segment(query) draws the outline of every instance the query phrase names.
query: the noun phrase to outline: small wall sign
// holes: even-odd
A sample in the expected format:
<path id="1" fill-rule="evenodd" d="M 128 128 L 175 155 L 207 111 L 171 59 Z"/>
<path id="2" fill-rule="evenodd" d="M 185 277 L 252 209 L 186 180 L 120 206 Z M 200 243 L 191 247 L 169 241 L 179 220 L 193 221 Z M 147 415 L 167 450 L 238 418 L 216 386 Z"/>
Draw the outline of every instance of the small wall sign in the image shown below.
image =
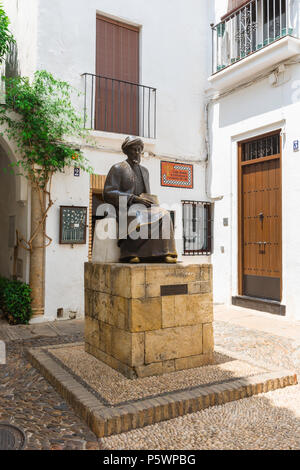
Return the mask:
<path id="1" fill-rule="evenodd" d="M 74 177 L 80 177 L 80 168 L 74 168 Z"/>
<path id="2" fill-rule="evenodd" d="M 295 140 L 293 143 L 293 150 L 294 152 L 298 152 L 299 150 L 299 140 Z"/>
<path id="3" fill-rule="evenodd" d="M 162 161 L 161 164 L 161 186 L 173 187 L 182 188 L 193 189 L 193 165 L 186 164 L 182 163 L 174 163 Z"/>
<path id="4" fill-rule="evenodd" d="M 87 214 L 87 207 L 69 206 L 61 206 L 60 209 L 60 244 L 85 244 L 86 242 Z"/>

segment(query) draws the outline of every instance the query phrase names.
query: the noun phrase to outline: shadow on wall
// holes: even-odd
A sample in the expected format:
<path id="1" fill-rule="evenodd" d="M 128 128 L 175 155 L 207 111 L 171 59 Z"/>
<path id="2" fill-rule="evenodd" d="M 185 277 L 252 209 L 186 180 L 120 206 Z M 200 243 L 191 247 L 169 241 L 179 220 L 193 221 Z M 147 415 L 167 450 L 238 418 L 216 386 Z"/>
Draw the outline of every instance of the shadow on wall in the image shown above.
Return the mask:
<path id="1" fill-rule="evenodd" d="M 18 56 L 18 49 L 17 44 L 11 44 L 9 53 L 8 53 L 5 64 L 5 77 L 8 78 L 14 78 L 19 76 L 20 74 Z"/>
<path id="2" fill-rule="evenodd" d="M 15 194 L 16 190 L 15 183 L 15 177 L 10 167 L 10 160 L 0 145 L 0 218 L 1 222 L 0 237 L 0 275 L 9 278 L 12 273 L 12 262 L 11 257 L 13 254 L 13 249 L 10 242 L 10 223 L 13 223 L 9 216 L 14 216 L 16 213 L 16 199 Z"/>
<path id="3" fill-rule="evenodd" d="M 288 68 L 282 84 L 275 87 L 270 84 L 268 78 L 255 84 L 248 86 L 243 89 L 237 90 L 219 100 L 219 127 L 222 128 L 239 123 L 248 119 L 279 110 L 290 105 L 300 102 L 300 70 L 296 67 L 292 71 Z"/>

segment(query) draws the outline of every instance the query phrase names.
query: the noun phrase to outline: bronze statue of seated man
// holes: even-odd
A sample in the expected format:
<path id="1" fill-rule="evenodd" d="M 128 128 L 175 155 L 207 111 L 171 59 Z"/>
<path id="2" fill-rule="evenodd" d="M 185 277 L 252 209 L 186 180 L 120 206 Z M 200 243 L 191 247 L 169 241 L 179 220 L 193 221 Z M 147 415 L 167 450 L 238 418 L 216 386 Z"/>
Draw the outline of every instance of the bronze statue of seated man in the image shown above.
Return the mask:
<path id="1" fill-rule="evenodd" d="M 168 211 L 159 206 L 156 196 L 151 195 L 148 170 L 140 164 L 144 145 L 141 138 L 127 137 L 123 143 L 122 148 L 123 153 L 127 156 L 127 160 L 116 164 L 111 168 L 107 177 L 104 189 L 104 198 L 105 202 L 113 205 L 117 211 L 119 224 L 121 223 L 122 213 L 126 212 L 126 222 L 125 233 L 121 237 L 119 228 L 119 243 L 121 253 L 121 262 L 138 263 L 142 261 L 160 261 L 171 263 L 177 263 L 177 254 L 175 245 L 173 224 Z M 139 229 L 144 236 L 136 236 Z"/>

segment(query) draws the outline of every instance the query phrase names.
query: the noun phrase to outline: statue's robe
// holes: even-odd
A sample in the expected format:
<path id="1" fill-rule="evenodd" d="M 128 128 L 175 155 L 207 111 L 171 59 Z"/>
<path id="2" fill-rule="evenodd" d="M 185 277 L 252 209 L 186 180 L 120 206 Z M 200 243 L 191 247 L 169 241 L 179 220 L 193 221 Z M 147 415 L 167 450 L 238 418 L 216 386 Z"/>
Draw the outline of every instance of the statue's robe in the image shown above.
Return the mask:
<path id="1" fill-rule="evenodd" d="M 124 197 L 124 204 L 120 209 L 128 211 L 133 204 L 133 198 L 145 193 L 150 194 L 149 173 L 146 168 L 138 164 L 133 164 L 127 160 L 113 166 L 110 170 L 105 182 L 104 193 L 104 198 L 105 202 L 113 205 L 116 210 L 119 223 L 119 239 L 118 243 L 121 250 L 121 260 L 126 260 L 133 257 L 138 257 L 142 259 L 159 258 L 169 255 L 177 256 L 174 238 L 174 233 L 173 224 L 168 211 L 157 206 L 153 206 L 150 208 L 142 208 L 133 216 L 127 216 L 127 230 L 122 234 L 120 229 L 120 225 L 122 215 L 119 212 L 119 201 L 120 196 Z M 148 239 L 132 239 L 130 235 L 131 230 L 130 227 L 134 219 L 139 226 L 144 228 L 144 234 L 147 226 Z M 168 227 L 167 235 L 162 231 L 162 227 Z"/>

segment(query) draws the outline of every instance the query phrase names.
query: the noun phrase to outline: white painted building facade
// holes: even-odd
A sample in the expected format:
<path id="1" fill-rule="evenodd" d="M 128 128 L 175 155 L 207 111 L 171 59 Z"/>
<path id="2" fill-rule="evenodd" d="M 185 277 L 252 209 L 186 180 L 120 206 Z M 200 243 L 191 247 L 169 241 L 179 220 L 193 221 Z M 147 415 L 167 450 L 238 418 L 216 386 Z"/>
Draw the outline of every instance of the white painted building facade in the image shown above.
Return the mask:
<path id="1" fill-rule="evenodd" d="M 70 83 L 84 94 L 76 104 L 82 113 L 86 104 L 93 125 L 94 114 L 88 94 L 84 102 L 85 80 L 83 74 L 97 74 L 96 20 L 97 14 L 116 24 L 123 23 L 139 32 L 139 83 L 156 89 L 156 136 L 144 137 L 145 153 L 143 164 L 149 169 L 152 194 L 157 194 L 161 203 L 176 205 L 176 242 L 180 260 L 192 263 L 212 262 L 214 267 L 214 302 L 230 305 L 233 298 L 245 297 L 240 263 L 241 253 L 239 200 L 241 193 L 238 183 L 238 144 L 278 130 L 281 141 L 281 259 L 280 300 L 270 301 L 290 318 L 300 319 L 297 307 L 299 301 L 300 251 L 298 244 L 298 176 L 300 172 L 299 153 L 294 149 L 300 139 L 298 126 L 300 70 L 298 62 L 300 53 L 299 0 L 251 0 L 180 1 L 106 0 L 6 0 L 4 6 L 12 22 L 12 30 L 17 40 L 20 74 L 32 77 L 36 70 L 45 69 Z M 89 245 L 60 245 L 59 240 L 59 210 L 61 205 L 90 207 L 90 176 L 85 173 L 76 178 L 71 169 L 55 177 L 53 189 L 54 204 L 47 219 L 47 232 L 53 240 L 45 255 L 45 315 L 35 321 L 56 320 L 58 309 L 63 309 L 66 319 L 71 311 L 79 317 L 84 314 L 83 283 L 83 266 L 89 255 Z M 30 192 L 24 179 L 11 176 L 5 180 L 2 174 L 0 188 L 4 196 L 9 193 L 9 202 L 0 206 L 1 219 L 6 220 L 1 231 L 1 246 L 7 247 L 0 252 L 1 274 L 12 276 L 14 244 L 9 239 L 9 217 L 16 216 L 16 226 L 23 234 L 30 234 Z M 211 256 L 183 256 L 182 200 L 210 202 L 213 206 L 213 252 Z M 93 145 L 83 147 L 96 175 L 106 175 L 113 164 L 123 159 L 120 149 L 126 133 L 92 130 Z M 160 177 L 161 161 L 193 165 L 194 174 L 193 189 L 162 187 Z M 248 26 L 252 50 L 246 48 L 240 26 L 240 8 L 250 9 L 251 20 Z M 1 166 L 16 158 L 11 144 L 1 141 Z M 29 255 L 25 252 L 18 252 L 23 264 L 21 279 L 29 282 Z M 215 26 L 215 40 L 211 41 L 211 24 Z M 286 9 L 277 14 L 284 3 Z"/>
<path id="2" fill-rule="evenodd" d="M 215 204 L 214 219 L 214 253 L 212 257 L 214 268 L 214 302 L 230 305 L 233 300 L 241 305 L 239 297 L 248 297 L 243 280 L 243 271 L 243 258 L 246 241 L 239 230 L 243 230 L 243 209 L 246 213 L 248 208 L 243 207 L 241 180 L 239 188 L 239 144 L 253 138 L 257 141 L 264 135 L 277 131 L 282 142 L 280 171 L 278 183 L 281 187 L 281 195 L 276 204 L 277 216 L 281 216 L 282 222 L 278 232 L 278 240 L 281 244 L 282 258 L 278 263 L 282 269 L 280 298 L 274 302 L 282 307 L 278 312 L 292 319 L 300 320 L 299 302 L 300 252 L 298 240 L 299 220 L 299 209 L 298 205 L 300 164 L 298 146 L 300 135 L 298 123 L 300 110 L 299 94 L 300 78 L 299 56 L 300 50 L 300 33 L 299 24 L 300 4 L 298 0 L 266 2 L 248 2 L 248 9 L 252 8 L 253 19 L 257 13 L 257 25 L 252 32 L 253 50 L 237 61 L 232 43 L 237 42 L 238 30 L 231 31 L 228 13 L 228 1 L 216 0 L 213 22 L 216 26 L 220 21 L 227 24 L 223 28 L 219 25 L 219 35 L 226 39 L 219 39 L 218 59 L 214 56 L 214 72 L 209 79 L 209 89 L 207 93 L 209 108 L 211 192 L 213 196 L 223 196 L 222 200 Z M 258 239 L 253 235 L 251 243 L 256 243 L 255 249 L 259 253 L 262 246 L 262 257 L 268 256 L 270 238 Z M 266 9 L 265 29 L 271 37 L 268 44 L 261 45 L 265 37 L 260 22 L 262 8 Z M 280 5 L 287 9 L 289 32 L 284 31 L 286 19 L 279 12 Z M 275 18 L 276 32 L 273 28 L 274 21 L 271 3 L 275 5 Z M 231 19 L 240 14 L 242 10 L 233 10 Z M 253 209 L 259 218 L 260 210 L 257 204 Z M 245 2 L 236 2 L 236 6 L 245 8 Z M 253 161 L 252 169 L 258 165 Z M 266 242 L 266 248 L 262 245 L 257 244 Z M 228 219 L 228 225 L 224 223 L 224 219 Z M 251 218 L 252 228 L 255 221 Z M 262 302 L 262 310 L 268 311 L 264 307 Z M 215 42 L 215 55 L 217 47 Z"/>
<path id="3" fill-rule="evenodd" d="M 205 100 L 204 91 L 207 85 L 207 72 L 210 59 L 210 38 L 209 11 L 207 3 L 191 0 L 186 4 L 178 0 L 169 2 L 138 0 L 90 0 L 86 2 L 79 0 L 4 0 L 4 7 L 11 20 L 11 29 L 17 41 L 20 74 L 32 77 L 36 70 L 46 69 L 56 77 L 67 81 L 84 94 L 76 104 L 80 112 L 84 112 L 85 73 L 96 74 L 96 14 L 113 22 L 121 22 L 139 30 L 139 83 L 156 89 L 156 136 L 144 137 L 145 149 L 144 165 L 150 170 L 151 193 L 159 195 L 160 204 L 176 205 L 176 223 L 175 232 L 177 248 L 180 260 L 192 263 L 209 262 L 210 256 L 183 256 L 182 223 L 182 200 L 197 201 L 209 201 L 209 197 L 206 179 L 206 143 Z M 59 224 L 60 206 L 87 206 L 90 210 L 90 175 L 81 173 L 80 177 L 75 177 L 71 169 L 54 177 L 53 185 L 53 198 L 54 202 L 47 219 L 47 234 L 53 239 L 52 243 L 45 251 L 45 312 L 43 316 L 32 321 L 44 321 L 55 320 L 59 309 L 64 309 L 64 315 L 67 319 L 70 312 L 76 312 L 77 317 L 84 315 L 83 268 L 89 254 L 88 242 L 84 245 L 60 245 L 59 240 Z M 82 148 L 96 175 L 106 175 L 113 164 L 124 159 L 120 147 L 127 134 L 92 130 L 93 144 Z M 16 215 L 16 228 L 28 236 L 30 232 L 30 191 L 23 180 L 24 189 L 22 194 L 16 194 L 11 181 L 1 176 L 4 194 L 13 191 L 12 202 L 1 208 L 1 219 Z M 161 161 L 178 162 L 193 165 L 193 189 L 162 187 L 160 178 Z M 12 276 L 13 262 L 13 246 L 7 253 L 9 223 L 3 227 L 3 248 L 1 254 L 1 274 Z M 29 282 L 29 255 L 19 251 L 18 257 L 24 261 L 20 280 Z M 9 156 L 5 154 L 3 165 L 8 162 Z M 10 159 L 16 158 L 10 148 Z M 90 113 L 89 101 L 86 105 Z"/>

